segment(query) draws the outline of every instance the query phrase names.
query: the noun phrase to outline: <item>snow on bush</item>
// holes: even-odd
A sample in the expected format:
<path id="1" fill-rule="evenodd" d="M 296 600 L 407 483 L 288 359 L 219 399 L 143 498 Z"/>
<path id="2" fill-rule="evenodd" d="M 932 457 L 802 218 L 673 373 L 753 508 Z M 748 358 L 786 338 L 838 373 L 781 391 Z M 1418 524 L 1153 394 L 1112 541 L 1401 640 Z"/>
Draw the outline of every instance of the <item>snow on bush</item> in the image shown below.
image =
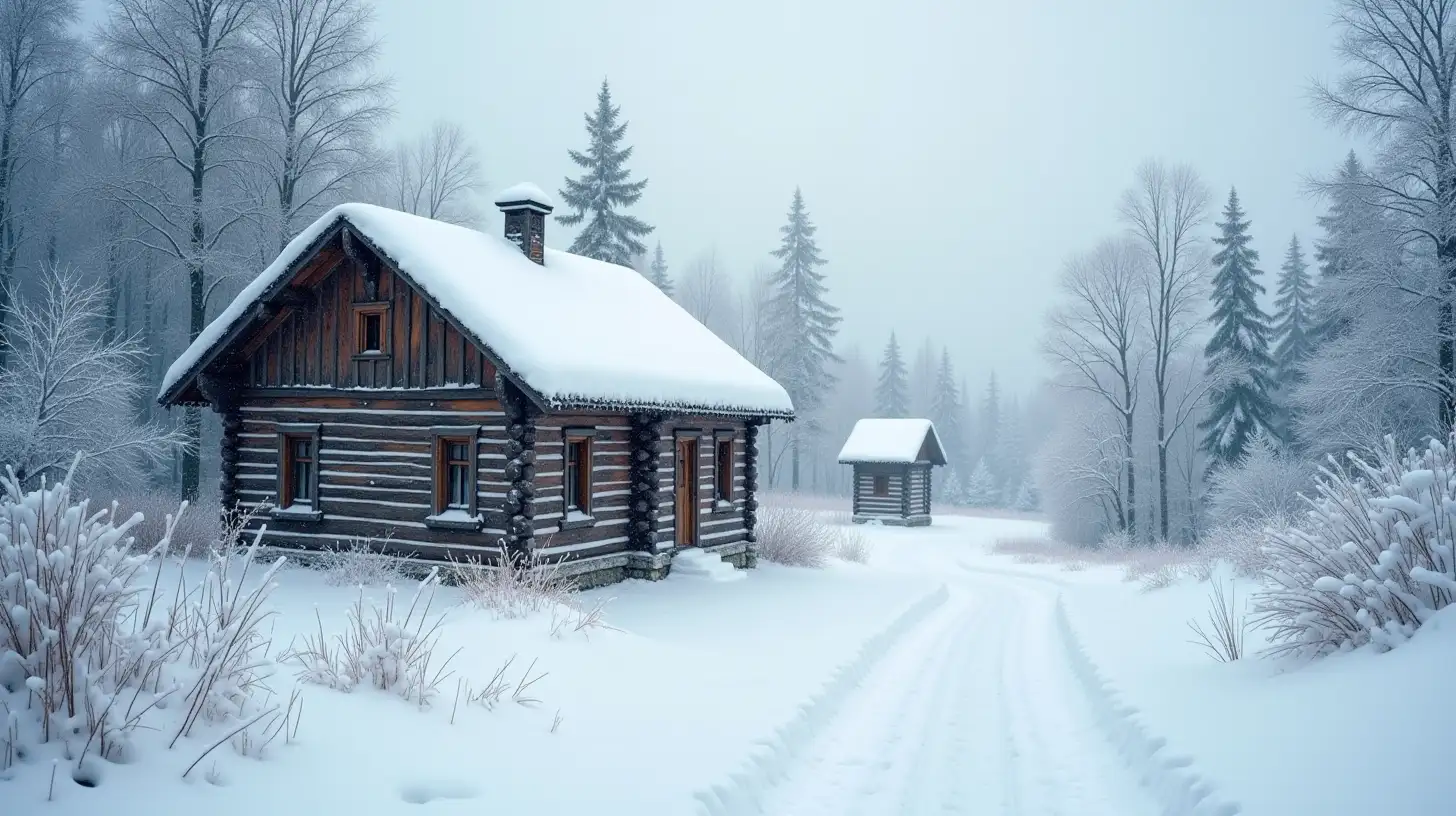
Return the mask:
<path id="1" fill-rule="evenodd" d="M 1303 496 L 1311 487 L 1311 472 L 1305 462 L 1281 452 L 1273 440 L 1261 431 L 1251 441 L 1250 447 L 1237 464 L 1215 470 L 1210 476 L 1208 507 L 1209 516 L 1214 525 L 1235 524 L 1258 524 L 1267 520 L 1293 516 L 1305 508 Z"/>
<path id="2" fill-rule="evenodd" d="M 822 522 L 813 511 L 798 508 L 781 506 L 767 506 L 760 509 L 755 530 L 759 557 L 767 561 L 788 566 L 821 568 L 827 565 L 831 556 L 835 553 L 839 537 L 835 530 Z"/>
<path id="3" fill-rule="evenodd" d="M 838 541 L 835 548 L 835 557 L 845 561 L 861 564 L 868 564 L 872 549 L 866 537 L 858 531 L 846 529 L 837 530 Z"/>
<path id="4" fill-rule="evenodd" d="M 462 588 L 470 602 L 478 607 L 493 612 L 498 618 L 513 619 L 524 618 L 538 613 L 555 612 L 559 606 L 574 606 L 572 597 L 575 587 L 569 577 L 562 574 L 559 563 L 542 563 L 533 555 L 507 552 L 503 540 L 497 543 L 503 554 L 497 565 L 486 566 L 475 560 L 455 563 L 450 567 L 449 582 Z"/>
<path id="5" fill-rule="evenodd" d="M 322 551 L 315 560 L 315 564 L 324 574 L 325 582 L 331 586 L 380 586 L 403 583 L 407 578 L 403 568 L 404 561 L 407 557 L 384 553 L 373 539 L 355 538 L 343 545 Z"/>
<path id="6" fill-rule="evenodd" d="M 141 520 L 131 528 L 131 535 L 139 542 L 154 543 L 166 537 L 170 543 L 169 549 L 174 552 L 203 553 L 217 542 L 224 539 L 221 507 L 217 501 L 210 499 L 189 502 L 186 513 L 176 514 L 177 504 L 175 497 L 156 492 L 145 492 L 121 495 L 116 501 L 120 511 L 141 516 Z M 169 536 L 165 530 L 168 523 L 176 525 Z"/>
<path id="7" fill-rule="evenodd" d="M 1227 564 L 1239 578 L 1259 578 L 1270 565 L 1269 547 L 1275 536 L 1288 529 L 1292 522 L 1289 516 L 1277 516 L 1260 521 L 1238 520 L 1212 528 L 1203 535 L 1196 550 L 1199 560 L 1194 567 L 1195 576 L 1201 581 L 1209 581 L 1220 563 Z"/>
<path id="8" fill-rule="evenodd" d="M 1265 577 L 1271 585 L 1254 598 L 1254 620 L 1269 629 L 1272 653 L 1313 657 L 1370 644 L 1383 651 L 1404 642 L 1433 614 L 1456 599 L 1456 560 L 1453 556 L 1456 518 L 1456 433 L 1452 433 L 1445 444 L 1432 438 L 1423 450 L 1414 448 L 1400 457 L 1392 439 L 1368 456 L 1348 453 L 1349 469 L 1322 468 L 1310 513 L 1294 527 L 1271 536 Z"/>
<path id="9" fill-rule="evenodd" d="M 445 671 L 451 658 L 432 668 L 444 613 L 432 617 L 430 613 L 439 579 L 438 570 L 432 570 L 426 579 L 419 582 L 407 606 L 396 603 L 398 589 L 392 585 L 385 586 L 382 606 L 366 595 L 363 587 L 347 613 L 347 629 L 330 637 L 324 634 L 320 617 L 317 632 L 306 636 L 287 652 L 284 659 L 301 664 L 300 679 L 345 692 L 363 686 L 394 693 L 423 707 L 429 704 L 438 693 L 439 684 L 450 675 Z"/>
<path id="10" fill-rule="evenodd" d="M 117 523 L 116 507 L 92 512 L 88 501 L 72 501 L 71 470 L 62 482 L 25 493 L 12 470 L 0 480 L 0 710 L 6 725 L 0 732 L 0 775 L 9 772 L 16 761 L 33 757 L 42 745 L 60 744 L 56 752 L 75 762 L 71 776 L 80 784 L 94 785 L 100 780 L 88 756 L 122 761 L 134 756 L 136 729 L 166 732 L 171 747 L 202 723 L 243 723 L 229 732 L 236 748 L 257 753 L 263 747 L 246 733 L 253 725 L 265 733 L 284 714 L 258 699 L 270 667 L 260 626 L 268 615 L 264 609 L 280 559 L 248 585 L 257 543 L 240 557 L 215 550 L 209 573 L 195 586 L 189 586 L 182 571 L 175 582 L 162 583 L 160 569 L 149 579 L 146 574 L 168 550 L 178 517 L 168 516 L 161 540 L 147 551 L 134 551 L 132 532 L 142 519 L 139 514 Z"/>

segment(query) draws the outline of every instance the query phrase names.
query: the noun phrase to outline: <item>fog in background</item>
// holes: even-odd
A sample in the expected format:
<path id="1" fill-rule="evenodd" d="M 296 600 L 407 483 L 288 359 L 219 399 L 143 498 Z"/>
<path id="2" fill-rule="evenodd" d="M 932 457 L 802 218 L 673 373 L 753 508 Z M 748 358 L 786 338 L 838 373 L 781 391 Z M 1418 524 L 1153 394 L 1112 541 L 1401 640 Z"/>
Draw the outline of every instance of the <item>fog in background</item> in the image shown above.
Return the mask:
<path id="1" fill-rule="evenodd" d="M 398 135 L 417 133 L 441 116 L 460 121 L 477 141 L 491 189 L 529 179 L 554 192 L 574 169 L 566 150 L 586 147 L 582 119 L 605 76 L 626 120 L 634 174 L 651 180 L 634 213 L 654 225 L 675 274 L 710 246 L 734 275 L 745 275 L 776 246 L 794 185 L 802 186 L 826 259 L 831 301 L 844 310 L 840 346 L 859 343 L 873 360 L 893 328 L 911 348 L 926 335 L 947 346 L 974 391 L 994 369 L 1009 391 L 1027 391 L 1046 373 L 1036 342 L 1062 261 L 1117 228 L 1116 201 L 1144 157 L 1191 163 L 1204 176 L 1220 206 L 1231 184 L 1240 190 L 1269 285 L 1292 232 L 1311 246 L 1318 203 L 1304 191 L 1304 176 L 1329 173 L 1355 142 L 1323 123 L 1308 103 L 1307 86 L 1337 70 L 1330 4 L 1316 2 L 1065 2 L 734 2 L 557 2 L 550 5 L 462 0 L 378 0 L 378 28 L 386 42 L 382 68 L 395 78 Z M 565 248 L 572 230 L 552 223 L 547 243 Z"/>

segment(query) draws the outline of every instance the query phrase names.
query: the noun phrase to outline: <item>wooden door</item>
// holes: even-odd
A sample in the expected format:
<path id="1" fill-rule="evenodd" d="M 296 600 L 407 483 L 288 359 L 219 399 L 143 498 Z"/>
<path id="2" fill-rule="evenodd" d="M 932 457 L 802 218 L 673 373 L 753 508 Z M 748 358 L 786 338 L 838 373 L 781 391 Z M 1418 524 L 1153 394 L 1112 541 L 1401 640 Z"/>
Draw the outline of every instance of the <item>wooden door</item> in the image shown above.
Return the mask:
<path id="1" fill-rule="evenodd" d="M 677 546 L 693 546 L 697 544 L 698 484 L 698 440 L 691 438 L 683 438 L 676 441 L 675 517 L 676 541 Z"/>

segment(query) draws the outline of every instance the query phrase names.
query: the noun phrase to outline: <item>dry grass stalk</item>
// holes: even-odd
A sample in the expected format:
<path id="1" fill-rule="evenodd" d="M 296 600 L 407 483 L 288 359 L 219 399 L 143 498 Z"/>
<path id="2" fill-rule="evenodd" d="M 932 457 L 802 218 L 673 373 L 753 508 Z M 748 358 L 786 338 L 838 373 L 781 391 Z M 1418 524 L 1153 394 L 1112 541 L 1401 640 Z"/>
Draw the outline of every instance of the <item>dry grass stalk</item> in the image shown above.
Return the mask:
<path id="1" fill-rule="evenodd" d="M 1188 625 L 1197 639 L 1191 642 L 1200 646 L 1219 662 L 1231 662 L 1241 659 L 1245 653 L 1245 639 L 1249 627 L 1246 617 L 1237 607 L 1236 587 L 1231 580 L 1226 594 L 1222 582 L 1215 582 L 1211 596 L 1212 609 L 1208 613 L 1210 627 L 1206 630 L 1198 620 L 1188 620 Z"/>

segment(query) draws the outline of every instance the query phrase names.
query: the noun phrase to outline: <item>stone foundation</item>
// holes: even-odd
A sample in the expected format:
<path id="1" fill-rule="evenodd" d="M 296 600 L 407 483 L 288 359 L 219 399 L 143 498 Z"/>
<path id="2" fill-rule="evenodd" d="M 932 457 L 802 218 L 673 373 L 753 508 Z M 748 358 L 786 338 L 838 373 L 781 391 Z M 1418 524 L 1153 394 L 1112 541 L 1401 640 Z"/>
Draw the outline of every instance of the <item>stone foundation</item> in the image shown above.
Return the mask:
<path id="1" fill-rule="evenodd" d="M 858 524 L 874 522 L 889 526 L 907 526 L 911 527 L 922 526 L 929 526 L 932 522 L 931 516 L 927 515 L 901 516 L 890 516 L 857 514 L 852 516 L 852 522 Z"/>

